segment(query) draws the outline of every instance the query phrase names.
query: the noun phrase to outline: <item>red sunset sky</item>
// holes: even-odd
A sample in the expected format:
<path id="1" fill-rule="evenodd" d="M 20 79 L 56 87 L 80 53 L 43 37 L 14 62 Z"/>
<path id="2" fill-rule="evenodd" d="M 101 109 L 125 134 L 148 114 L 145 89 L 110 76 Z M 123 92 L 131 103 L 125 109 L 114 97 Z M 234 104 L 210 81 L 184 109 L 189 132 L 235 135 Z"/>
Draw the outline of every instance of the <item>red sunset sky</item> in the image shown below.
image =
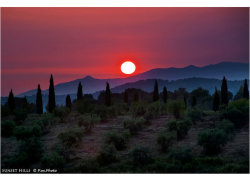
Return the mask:
<path id="1" fill-rule="evenodd" d="M 137 66 L 136 73 L 144 72 L 153 68 L 178 67 L 183 67 L 191 64 L 200 66 L 217 63 L 222 61 L 249 62 L 249 8 L 1 8 L 1 15 L 1 86 L 2 96 L 6 96 L 12 87 L 15 95 L 28 90 L 36 88 L 39 82 L 42 89 L 48 89 L 50 73 L 53 73 L 55 84 L 68 81 L 90 75 L 97 78 L 107 78 L 124 77 L 119 68 L 124 59 L 132 58 Z"/>

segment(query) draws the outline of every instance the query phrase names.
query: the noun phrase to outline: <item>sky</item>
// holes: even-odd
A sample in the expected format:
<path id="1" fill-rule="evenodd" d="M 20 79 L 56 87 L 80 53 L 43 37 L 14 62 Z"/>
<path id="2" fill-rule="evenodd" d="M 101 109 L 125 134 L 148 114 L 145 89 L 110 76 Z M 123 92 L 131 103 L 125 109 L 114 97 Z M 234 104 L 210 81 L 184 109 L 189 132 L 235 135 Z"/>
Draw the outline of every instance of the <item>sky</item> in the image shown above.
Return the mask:
<path id="1" fill-rule="evenodd" d="M 11 88 L 15 95 L 31 89 L 35 89 L 39 83 L 42 89 L 48 89 L 50 74 L 53 74 L 55 84 L 81 78 L 90 75 L 96 78 L 108 78 L 127 77 L 120 70 L 121 62 L 132 59 L 136 66 L 136 74 L 155 68 L 180 67 L 191 65 L 201 66 L 218 63 L 223 61 L 244 62 L 249 62 L 249 8 L 1 8 L 1 96 L 7 96 Z"/>

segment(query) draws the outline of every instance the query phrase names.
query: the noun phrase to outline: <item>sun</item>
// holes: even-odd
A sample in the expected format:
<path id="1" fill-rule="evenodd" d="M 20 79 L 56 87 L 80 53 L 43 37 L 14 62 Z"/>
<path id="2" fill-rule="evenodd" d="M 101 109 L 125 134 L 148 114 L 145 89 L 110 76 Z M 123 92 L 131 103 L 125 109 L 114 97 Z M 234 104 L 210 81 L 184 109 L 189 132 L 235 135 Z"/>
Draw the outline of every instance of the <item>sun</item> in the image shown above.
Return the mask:
<path id="1" fill-rule="evenodd" d="M 126 62 L 122 63 L 121 67 L 121 71 L 125 74 L 131 74 L 135 71 L 136 67 L 134 63 L 130 61 L 124 61 Z"/>

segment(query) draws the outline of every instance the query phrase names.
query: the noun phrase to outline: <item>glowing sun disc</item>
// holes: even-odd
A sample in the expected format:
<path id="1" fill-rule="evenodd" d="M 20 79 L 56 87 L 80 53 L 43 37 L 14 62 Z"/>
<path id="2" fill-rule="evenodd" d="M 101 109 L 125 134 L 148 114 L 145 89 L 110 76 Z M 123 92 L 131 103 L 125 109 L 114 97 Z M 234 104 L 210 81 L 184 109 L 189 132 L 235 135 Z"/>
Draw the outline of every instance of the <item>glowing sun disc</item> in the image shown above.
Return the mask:
<path id="1" fill-rule="evenodd" d="M 136 68 L 134 63 L 130 61 L 128 61 L 124 62 L 121 66 L 121 71 L 125 74 L 132 74 L 135 70 Z"/>

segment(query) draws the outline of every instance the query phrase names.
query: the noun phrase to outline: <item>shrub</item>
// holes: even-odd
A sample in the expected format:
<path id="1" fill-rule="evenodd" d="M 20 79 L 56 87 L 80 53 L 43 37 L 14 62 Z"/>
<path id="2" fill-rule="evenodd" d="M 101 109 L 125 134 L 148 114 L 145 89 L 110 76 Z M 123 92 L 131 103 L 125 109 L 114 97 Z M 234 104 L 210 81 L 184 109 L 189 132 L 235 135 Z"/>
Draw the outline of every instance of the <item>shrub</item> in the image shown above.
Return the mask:
<path id="1" fill-rule="evenodd" d="M 143 165 L 147 164 L 152 163 L 153 159 L 152 156 L 149 151 L 148 148 L 140 147 L 141 148 L 136 148 L 132 150 L 130 154 L 131 154 L 132 160 L 134 165 Z"/>
<path id="2" fill-rule="evenodd" d="M 130 111 L 133 117 L 137 117 L 142 116 L 146 113 L 146 107 L 145 103 L 141 102 L 137 102 L 133 103 L 130 107 Z"/>
<path id="3" fill-rule="evenodd" d="M 219 129 L 215 128 L 217 129 L 210 129 L 202 131 L 198 134 L 198 144 L 203 147 L 203 149 L 205 153 L 211 155 L 209 154 L 214 154 L 218 153 L 221 149 L 221 147 L 227 143 L 227 135 L 224 130 Z"/>
<path id="4" fill-rule="evenodd" d="M 27 168 L 29 165 L 28 156 L 26 152 L 21 152 L 21 153 L 2 159 L 2 168 L 12 168 L 10 169 L 17 168 Z"/>
<path id="5" fill-rule="evenodd" d="M 2 120 L 1 125 L 1 130 L 2 136 L 6 136 L 7 137 L 12 135 L 13 133 L 13 131 L 16 125 L 14 121 L 10 120 Z"/>
<path id="6" fill-rule="evenodd" d="M 168 154 L 168 158 L 178 160 L 182 162 L 180 163 L 186 163 L 191 162 L 194 156 L 192 152 L 192 149 L 186 147 L 182 148 L 184 147 L 175 147 L 171 149 L 170 149 Z"/>
<path id="7" fill-rule="evenodd" d="M 95 105 L 95 109 L 94 107 L 93 112 L 94 113 L 99 116 L 101 121 L 106 121 L 110 118 L 112 118 L 116 117 L 119 111 L 116 110 L 120 108 L 115 109 L 117 108 L 113 105 L 108 107 L 103 105 Z"/>
<path id="8" fill-rule="evenodd" d="M 216 127 L 219 129 L 220 129 L 224 130 L 227 134 L 233 133 L 232 132 L 234 128 L 234 124 L 230 121 L 226 119 L 223 119 L 221 122 L 220 121 Z"/>
<path id="9" fill-rule="evenodd" d="M 162 152 L 167 152 L 169 148 L 173 143 L 176 139 L 177 137 L 176 132 L 172 131 L 174 132 L 169 132 L 163 131 L 158 135 L 157 140 L 157 142 L 159 145 Z"/>
<path id="10" fill-rule="evenodd" d="M 189 109 L 187 112 L 187 117 L 188 117 L 193 121 L 191 122 L 195 122 L 194 123 L 201 120 L 202 116 L 202 110 L 195 108 L 193 109 Z"/>
<path id="11" fill-rule="evenodd" d="M 87 132 L 91 131 L 95 124 L 99 122 L 100 121 L 100 117 L 95 114 L 84 114 L 86 115 L 82 115 L 78 117 L 78 125 L 79 127 L 84 126 L 86 132 Z"/>
<path id="12" fill-rule="evenodd" d="M 191 122 L 191 121 L 187 119 L 188 120 L 172 120 L 168 123 L 167 127 L 168 125 L 168 130 L 171 131 L 176 131 L 177 133 L 177 139 L 179 139 L 179 140 L 184 138 L 187 134 L 190 128 L 192 123 Z"/>
<path id="13" fill-rule="evenodd" d="M 64 157 L 55 152 L 51 152 L 53 153 L 43 155 L 42 159 L 41 160 L 42 166 L 43 168 L 58 169 L 60 171 L 62 171 L 65 165 L 65 161 Z"/>
<path id="14" fill-rule="evenodd" d="M 64 145 L 60 144 L 55 144 L 52 149 L 52 150 L 62 156 L 64 156 L 62 157 L 66 160 L 69 160 L 71 152 L 72 152 L 71 148 L 68 147 Z"/>
<path id="15" fill-rule="evenodd" d="M 145 112 L 144 118 L 148 120 L 156 118 L 160 116 L 163 111 L 164 108 L 161 108 L 164 106 L 160 103 L 162 102 L 157 101 L 159 102 L 154 102 L 148 105 L 146 109 L 146 114 Z"/>
<path id="16" fill-rule="evenodd" d="M 25 109 L 15 109 L 14 112 L 15 120 L 18 124 L 25 120 L 27 116 L 27 110 Z"/>
<path id="17" fill-rule="evenodd" d="M 124 124 L 124 128 L 129 129 L 129 130 L 131 134 L 136 134 L 141 128 L 142 130 L 143 125 L 147 123 L 147 122 L 144 118 L 140 117 L 141 118 L 133 118 L 135 119 L 129 118 L 125 119 L 123 123 Z"/>
<path id="18" fill-rule="evenodd" d="M 37 125 L 31 126 L 19 126 L 15 127 L 14 131 L 13 132 L 14 136 L 18 139 L 25 139 L 30 138 L 34 136 L 37 137 L 41 136 L 41 128 L 40 126 L 36 124 Z"/>
<path id="19" fill-rule="evenodd" d="M 180 118 L 181 114 L 183 113 L 185 109 L 185 105 L 183 101 L 177 100 L 178 101 L 173 101 L 168 103 L 168 109 L 170 113 L 174 115 L 176 119 Z"/>
<path id="20" fill-rule="evenodd" d="M 112 144 L 108 145 L 106 145 L 102 147 L 102 148 L 97 156 L 97 160 L 100 165 L 108 165 L 116 161 L 117 161 L 117 152 L 114 145 Z"/>
<path id="21" fill-rule="evenodd" d="M 91 113 L 93 110 L 95 106 L 95 105 L 90 103 L 89 101 L 82 99 L 81 100 L 77 100 L 74 105 L 75 110 L 79 113 L 83 114 L 87 113 Z"/>
<path id="22" fill-rule="evenodd" d="M 81 174 L 82 173 L 98 173 L 100 172 L 99 163 L 94 159 L 83 159 L 80 164 L 79 168 L 78 168 Z"/>
<path id="23" fill-rule="evenodd" d="M 60 106 L 62 107 L 59 107 L 55 108 L 53 112 L 54 116 L 59 118 L 61 122 L 64 122 L 66 117 L 67 117 L 70 112 L 70 109 L 66 107 Z"/>
<path id="24" fill-rule="evenodd" d="M 115 146 L 117 150 L 124 150 L 122 149 L 126 148 L 126 144 L 128 140 L 130 133 L 126 131 L 127 132 L 121 133 L 116 132 L 118 131 L 111 131 L 113 132 L 109 132 L 106 136 L 106 143 L 110 144 L 114 144 L 114 146 Z"/>
<path id="25" fill-rule="evenodd" d="M 63 144 L 67 147 L 72 147 L 77 146 L 80 141 L 81 141 L 83 134 L 82 130 L 78 129 L 72 129 L 70 130 L 69 130 L 65 132 L 60 133 L 58 136 L 58 137 Z"/>

